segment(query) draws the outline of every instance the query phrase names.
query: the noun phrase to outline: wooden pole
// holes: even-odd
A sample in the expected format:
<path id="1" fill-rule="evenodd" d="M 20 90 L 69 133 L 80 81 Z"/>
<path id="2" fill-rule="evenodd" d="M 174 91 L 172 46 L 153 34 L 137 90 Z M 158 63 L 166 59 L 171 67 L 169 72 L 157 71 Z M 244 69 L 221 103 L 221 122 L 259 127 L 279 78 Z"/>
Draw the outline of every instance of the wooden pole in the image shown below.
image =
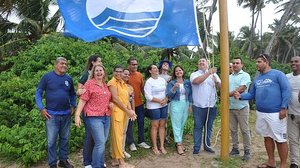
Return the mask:
<path id="1" fill-rule="evenodd" d="M 219 7 L 220 29 L 220 44 L 221 76 L 221 160 L 226 161 L 228 161 L 229 157 L 229 51 L 228 30 L 228 21 L 227 4 L 227 0 L 219 0 Z"/>

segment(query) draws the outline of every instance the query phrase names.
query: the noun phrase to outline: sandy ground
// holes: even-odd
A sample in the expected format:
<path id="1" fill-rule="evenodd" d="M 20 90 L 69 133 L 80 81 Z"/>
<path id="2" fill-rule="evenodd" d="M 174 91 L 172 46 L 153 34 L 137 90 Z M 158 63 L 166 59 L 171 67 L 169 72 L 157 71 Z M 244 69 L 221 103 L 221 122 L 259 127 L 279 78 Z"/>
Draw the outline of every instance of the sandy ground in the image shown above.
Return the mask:
<path id="1" fill-rule="evenodd" d="M 196 156 L 192 154 L 193 148 L 193 139 L 191 135 L 185 135 L 185 145 L 187 149 L 186 156 L 181 156 L 176 153 L 175 147 L 167 147 L 168 154 L 156 156 L 150 152 L 150 150 L 144 152 L 148 153 L 143 157 L 134 157 L 126 161 L 136 166 L 136 168 L 200 168 L 220 168 L 254 168 L 259 164 L 265 162 L 267 158 L 262 137 L 256 135 L 255 130 L 255 116 L 254 112 L 251 112 L 250 126 L 251 130 L 251 143 L 252 141 L 251 150 L 251 159 L 246 162 L 242 161 L 243 150 L 239 157 L 229 158 L 227 162 L 221 161 L 220 156 L 220 136 L 216 144 L 213 148 L 216 152 L 215 154 L 210 154 L 202 150 L 201 150 L 200 154 Z M 77 168 L 83 167 L 82 160 L 82 155 L 80 151 L 79 152 L 70 154 L 70 162 Z M 0 162 L 0 168 L 12 168 L 23 167 L 12 163 L 8 163 L 4 164 Z M 31 167 L 33 168 L 44 168 L 48 167 L 45 160 L 37 165 Z M 214 135 L 212 142 L 213 145 L 215 142 L 217 131 L 218 131 L 216 127 L 213 133 Z M 276 160 L 278 165 L 279 159 L 276 151 Z M 107 160 L 108 167 L 111 167 L 110 160 Z M 240 144 L 240 149 L 243 149 L 241 142 Z M 231 150 L 231 146 L 230 144 L 229 150 Z"/>

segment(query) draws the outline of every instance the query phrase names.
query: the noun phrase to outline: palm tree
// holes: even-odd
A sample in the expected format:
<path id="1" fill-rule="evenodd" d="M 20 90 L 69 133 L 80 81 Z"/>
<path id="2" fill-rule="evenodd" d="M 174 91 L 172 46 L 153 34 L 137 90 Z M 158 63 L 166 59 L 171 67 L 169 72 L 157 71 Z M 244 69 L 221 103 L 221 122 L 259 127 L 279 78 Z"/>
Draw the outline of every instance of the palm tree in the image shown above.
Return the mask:
<path id="1" fill-rule="evenodd" d="M 299 38 L 300 32 L 300 28 L 298 27 L 292 26 L 291 24 L 287 24 L 278 35 L 275 41 L 274 42 L 273 49 L 271 53 L 275 58 L 276 58 L 277 62 L 286 63 L 291 57 L 296 55 L 300 53 L 300 49 L 299 51 L 300 45 L 300 36 Z M 276 19 L 273 25 L 271 25 L 271 29 L 274 30 L 276 30 L 279 25 L 280 27 L 280 22 L 277 20 Z"/>
<path id="2" fill-rule="evenodd" d="M 211 42 L 212 44 L 212 28 L 211 26 L 213 14 L 216 12 L 217 8 L 217 0 L 213 0 L 211 4 L 208 5 L 209 0 L 202 0 L 200 1 L 196 0 L 197 2 L 197 18 L 199 27 L 200 35 L 201 38 L 203 43 L 201 44 L 204 46 L 201 46 L 203 50 L 207 55 L 208 53 L 207 49 L 209 45 Z M 207 15 L 208 12 L 208 17 Z"/>
<path id="3" fill-rule="evenodd" d="M 300 21 L 299 16 L 300 1 L 298 0 L 290 0 L 282 5 L 280 6 L 284 7 L 279 11 L 285 11 L 280 19 L 279 24 L 274 31 L 273 35 L 265 49 L 265 53 L 270 54 L 272 51 L 275 45 L 276 44 L 274 44 L 280 33 L 288 22 L 288 20 L 289 22 L 292 18 L 295 24 L 296 21 L 296 23 Z"/>
<path id="4" fill-rule="evenodd" d="M 11 51 L 16 49 L 22 42 L 26 41 L 30 42 L 34 42 L 40 38 L 44 34 L 56 31 L 56 29 L 61 19 L 61 15 L 58 10 L 51 18 L 50 13 L 49 6 L 56 2 L 49 0 L 26 0 L 22 1 L 14 0 L 0 0 L 0 7 L 2 10 L 0 14 L 1 35 L 0 40 L 0 49 L 1 53 L 0 58 L 3 57 L 3 53 L 7 54 Z M 17 16 L 20 20 L 20 22 L 16 24 L 8 20 L 9 16 L 13 15 Z"/>
<path id="5" fill-rule="evenodd" d="M 260 41 L 259 43 L 259 38 L 258 34 L 254 33 L 254 35 L 251 35 L 251 28 L 250 28 L 247 26 L 243 26 L 240 30 L 240 32 L 237 37 L 237 39 L 239 42 L 239 49 L 240 47 L 242 51 L 248 54 L 249 50 L 249 48 L 251 49 L 252 57 L 252 58 L 258 54 L 259 54 L 260 50 L 261 46 L 262 48 Z"/>
<path id="6" fill-rule="evenodd" d="M 259 17 L 260 12 L 261 14 L 261 9 L 265 7 L 264 0 L 237 0 L 237 2 L 239 6 L 243 6 L 243 8 L 249 8 L 251 11 L 251 18 L 252 18 L 250 31 L 249 38 L 249 44 L 247 50 L 247 54 L 251 57 L 253 57 L 253 47 L 254 47 L 252 42 L 254 41 L 256 25 Z"/>

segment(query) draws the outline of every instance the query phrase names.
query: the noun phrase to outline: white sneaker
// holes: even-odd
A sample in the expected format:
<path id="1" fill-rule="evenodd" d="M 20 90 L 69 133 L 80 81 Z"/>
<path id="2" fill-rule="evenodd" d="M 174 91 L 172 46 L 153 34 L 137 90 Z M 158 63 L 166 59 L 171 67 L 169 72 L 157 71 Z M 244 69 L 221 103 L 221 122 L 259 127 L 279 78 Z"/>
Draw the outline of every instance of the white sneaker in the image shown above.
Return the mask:
<path id="1" fill-rule="evenodd" d="M 137 151 L 137 149 L 134 143 L 132 143 L 129 147 L 130 150 L 133 151 Z"/>
<path id="2" fill-rule="evenodd" d="M 92 166 L 90 165 L 88 165 L 83 168 L 92 168 Z"/>
<path id="3" fill-rule="evenodd" d="M 126 159 L 132 158 L 131 157 L 131 155 L 125 151 L 123 152 Z"/>
<path id="4" fill-rule="evenodd" d="M 137 145 L 142 148 L 148 149 L 152 146 L 150 146 L 144 142 L 141 143 Z"/>

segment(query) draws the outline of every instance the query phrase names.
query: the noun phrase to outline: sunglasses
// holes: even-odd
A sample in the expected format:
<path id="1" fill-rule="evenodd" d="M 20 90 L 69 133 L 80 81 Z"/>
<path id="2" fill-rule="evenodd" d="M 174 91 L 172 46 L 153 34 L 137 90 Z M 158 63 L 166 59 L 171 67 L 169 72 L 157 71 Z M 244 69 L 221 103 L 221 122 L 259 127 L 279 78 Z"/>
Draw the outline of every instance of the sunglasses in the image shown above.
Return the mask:
<path id="1" fill-rule="evenodd" d="M 266 62 L 270 62 L 269 61 L 264 54 L 261 54 L 260 57 L 262 57 Z"/>

